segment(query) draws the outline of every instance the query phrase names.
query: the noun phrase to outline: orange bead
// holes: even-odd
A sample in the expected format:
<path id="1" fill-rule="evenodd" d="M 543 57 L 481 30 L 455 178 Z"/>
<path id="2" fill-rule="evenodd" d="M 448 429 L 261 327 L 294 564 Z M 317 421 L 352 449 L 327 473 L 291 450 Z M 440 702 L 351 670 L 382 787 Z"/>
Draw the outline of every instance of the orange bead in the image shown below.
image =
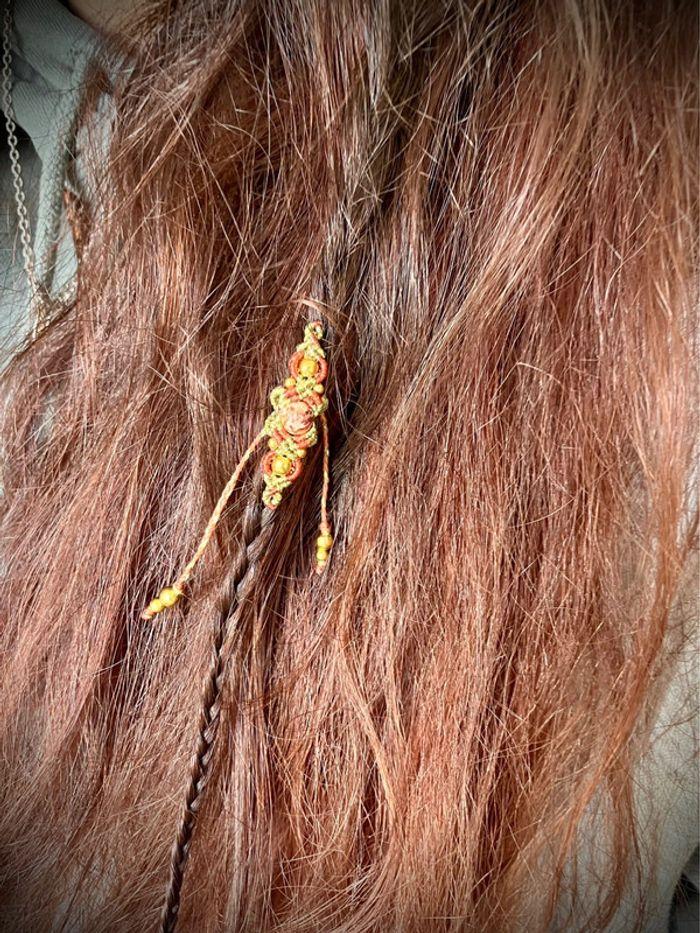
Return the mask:
<path id="1" fill-rule="evenodd" d="M 309 357 L 305 357 L 298 363 L 298 372 L 302 375 L 308 377 L 315 375 L 319 367 L 317 361 Z"/>
<path id="2" fill-rule="evenodd" d="M 288 457 L 281 455 L 277 455 L 273 460 L 271 465 L 273 473 L 277 475 L 282 476 L 288 473 L 291 467 L 291 462 Z"/>

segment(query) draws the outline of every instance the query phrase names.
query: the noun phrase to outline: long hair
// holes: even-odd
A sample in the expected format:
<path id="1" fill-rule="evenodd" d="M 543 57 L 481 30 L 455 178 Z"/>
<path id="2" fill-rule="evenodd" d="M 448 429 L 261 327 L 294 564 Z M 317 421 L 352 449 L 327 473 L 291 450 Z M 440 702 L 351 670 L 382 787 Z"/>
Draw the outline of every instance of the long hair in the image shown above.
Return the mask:
<path id="1" fill-rule="evenodd" d="M 691 3 L 578 0 L 366 3 L 361 0 L 189 0 L 146 10 L 118 48 L 128 62 L 111 91 L 110 152 L 99 166 L 76 302 L 19 354 L 3 376 L 0 709 L 0 914 L 11 929 L 142 930 L 156 928 L 190 769 L 214 631 L 219 631 L 217 732 L 191 834 L 179 916 L 182 929 L 202 931 L 543 931 L 566 902 L 561 929 L 603 929 L 640 872 L 633 792 L 635 768 L 680 632 L 670 621 L 693 529 L 687 498 L 694 400 L 690 333 L 696 281 L 696 11 Z M 322 307 L 331 366 L 328 386 L 336 544 L 325 574 L 311 572 L 318 518 L 319 450 L 269 523 L 250 522 L 260 483 L 256 464 L 245 473 L 191 591 L 166 618 L 144 623 L 141 609 L 185 562 L 233 465 L 258 429 L 306 318 L 305 298 Z M 592 809 L 605 813 L 597 841 L 607 865 L 594 892 L 577 884 L 576 857 Z"/>

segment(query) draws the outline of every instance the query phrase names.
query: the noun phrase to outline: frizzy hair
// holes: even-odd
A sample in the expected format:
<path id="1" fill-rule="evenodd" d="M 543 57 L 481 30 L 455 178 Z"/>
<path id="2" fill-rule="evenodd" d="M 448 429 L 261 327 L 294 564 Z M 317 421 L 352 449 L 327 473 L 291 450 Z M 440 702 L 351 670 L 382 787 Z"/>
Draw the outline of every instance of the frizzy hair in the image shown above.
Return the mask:
<path id="1" fill-rule="evenodd" d="M 190 0 L 146 9 L 120 47 L 131 63 L 112 90 L 114 120 L 108 160 L 98 164 L 76 302 L 18 355 L 3 377 L 3 576 L 0 591 L 0 917 L 13 929 L 157 929 L 196 736 L 213 637 L 248 546 L 256 558 L 216 660 L 218 730 L 195 823 L 187 827 L 188 862 L 179 911 L 183 931 L 543 931 L 557 914 L 560 929 L 603 929 L 640 871 L 633 794 L 634 769 L 680 632 L 670 622 L 693 529 L 687 499 L 694 399 L 690 333 L 697 268 L 695 186 L 697 13 L 688 2 L 359 2 L 355 0 Z M 260 426 L 305 319 L 304 299 L 326 310 L 335 547 L 328 570 L 319 578 L 310 559 L 319 516 L 320 450 L 310 452 L 303 474 L 259 537 L 249 532 L 260 472 L 251 464 L 197 573 L 196 588 L 163 620 L 141 621 L 141 608 L 184 564 L 233 466 Z M 597 844 L 609 863 L 593 895 L 577 892 L 576 854 L 592 807 L 607 814 Z"/>

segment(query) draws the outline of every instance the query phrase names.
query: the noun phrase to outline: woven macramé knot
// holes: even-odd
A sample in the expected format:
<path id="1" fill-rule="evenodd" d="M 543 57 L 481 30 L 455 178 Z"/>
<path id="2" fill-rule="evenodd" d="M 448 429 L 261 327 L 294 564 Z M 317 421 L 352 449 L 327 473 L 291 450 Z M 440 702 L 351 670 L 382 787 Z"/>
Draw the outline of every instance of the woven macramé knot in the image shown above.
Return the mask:
<path id="1" fill-rule="evenodd" d="M 283 491 L 299 476 L 307 450 L 318 442 L 318 433 L 316 420 L 328 407 L 324 384 L 328 370 L 324 352 L 320 343 L 323 333 L 322 323 L 316 321 L 306 325 L 303 341 L 299 344 L 289 362 L 290 376 L 269 394 L 273 410 L 265 421 L 264 430 L 269 437 L 267 453 L 261 463 L 265 486 L 262 499 L 266 506 L 273 509 L 281 503 Z"/>

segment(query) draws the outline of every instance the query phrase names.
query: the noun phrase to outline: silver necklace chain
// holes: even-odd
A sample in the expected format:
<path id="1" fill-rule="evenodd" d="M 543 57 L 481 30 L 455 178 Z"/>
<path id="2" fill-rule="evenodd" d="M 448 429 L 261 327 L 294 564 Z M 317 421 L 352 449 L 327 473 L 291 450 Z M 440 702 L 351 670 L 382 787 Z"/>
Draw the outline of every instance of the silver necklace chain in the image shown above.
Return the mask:
<path id="1" fill-rule="evenodd" d="M 32 242 L 31 229 L 22 174 L 17 134 L 17 128 L 12 98 L 12 55 L 11 38 L 13 26 L 13 0 L 6 0 L 3 19 L 2 42 L 2 67 L 0 75 L 0 100 L 5 116 L 5 123 L 16 212 L 24 268 L 30 291 L 30 316 L 32 327 L 32 334 L 35 338 L 39 331 L 49 318 L 52 306 L 63 304 L 65 300 L 63 293 L 52 300 L 45 287 L 36 277 L 36 259 Z M 70 286 L 64 291 L 70 292 Z"/>

